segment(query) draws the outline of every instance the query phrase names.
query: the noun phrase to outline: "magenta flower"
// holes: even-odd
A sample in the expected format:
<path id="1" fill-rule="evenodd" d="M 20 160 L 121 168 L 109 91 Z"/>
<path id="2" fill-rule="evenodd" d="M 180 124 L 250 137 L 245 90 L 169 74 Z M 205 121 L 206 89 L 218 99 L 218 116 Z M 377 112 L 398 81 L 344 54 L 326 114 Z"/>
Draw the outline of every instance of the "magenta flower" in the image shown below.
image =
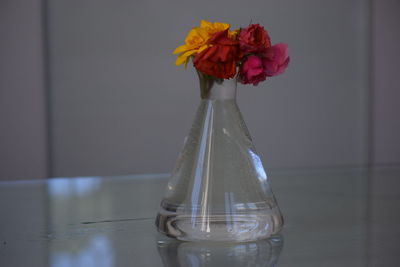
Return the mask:
<path id="1" fill-rule="evenodd" d="M 266 75 L 271 77 L 272 76 L 276 76 L 282 74 L 285 70 L 289 63 L 290 59 L 288 55 L 288 48 L 287 44 L 281 43 L 271 46 L 265 50 L 263 59 L 262 60 L 262 64 Z"/>
<path id="2" fill-rule="evenodd" d="M 250 55 L 246 60 L 242 65 L 241 65 L 239 73 L 239 81 L 244 84 L 251 84 L 256 85 L 260 82 L 265 80 L 267 76 L 264 70 L 262 59 L 254 55 Z"/>

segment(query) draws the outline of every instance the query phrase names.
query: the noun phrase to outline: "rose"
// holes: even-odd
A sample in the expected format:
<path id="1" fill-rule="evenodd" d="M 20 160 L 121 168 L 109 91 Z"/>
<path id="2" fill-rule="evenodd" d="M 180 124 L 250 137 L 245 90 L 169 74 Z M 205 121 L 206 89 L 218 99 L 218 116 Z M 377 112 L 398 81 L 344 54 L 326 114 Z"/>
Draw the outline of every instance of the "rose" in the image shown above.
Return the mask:
<path id="1" fill-rule="evenodd" d="M 212 45 L 195 56 L 193 62 L 196 69 L 201 72 L 205 74 L 224 79 L 232 78 L 236 73 L 236 61 L 238 60 L 239 54 L 238 42 L 229 38 L 228 35 L 228 29 L 220 32 L 215 33 L 211 38 L 209 42 Z"/>
<path id="2" fill-rule="evenodd" d="M 242 64 L 240 68 L 239 75 L 239 79 L 241 83 L 246 84 L 251 84 L 256 85 L 260 82 L 265 80 L 269 76 L 276 76 L 283 73 L 288 65 L 290 60 L 288 53 L 287 44 L 280 43 L 268 48 L 259 56 L 254 55 L 250 55 Z"/>
<path id="3" fill-rule="evenodd" d="M 264 71 L 267 76 L 276 76 L 283 73 L 288 65 L 289 64 L 290 58 L 288 55 L 288 51 L 287 44 L 281 43 L 280 43 L 266 49 L 263 55 L 263 59 L 262 60 Z"/>
<path id="4" fill-rule="evenodd" d="M 267 76 L 264 70 L 264 68 L 262 60 L 259 56 L 251 55 L 244 61 L 240 68 L 239 75 L 239 81 L 244 84 L 251 84 L 256 85 L 260 82 L 265 80 Z"/>
<path id="5" fill-rule="evenodd" d="M 246 53 L 256 53 L 261 52 L 267 48 L 271 46 L 270 38 L 267 32 L 263 27 L 258 24 L 252 24 L 247 27 L 241 30 L 239 34 L 238 38 L 240 45 L 240 49 L 244 51 Z"/>

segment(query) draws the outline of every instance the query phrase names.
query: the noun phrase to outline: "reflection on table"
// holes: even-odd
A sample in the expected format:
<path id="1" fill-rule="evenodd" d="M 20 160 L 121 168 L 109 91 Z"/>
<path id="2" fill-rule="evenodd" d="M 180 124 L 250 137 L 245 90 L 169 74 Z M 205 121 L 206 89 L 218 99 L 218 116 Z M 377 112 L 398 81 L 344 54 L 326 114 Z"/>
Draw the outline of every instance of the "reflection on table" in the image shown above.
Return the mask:
<path id="1" fill-rule="evenodd" d="M 96 267 L 137 266 L 229 266 L 317 266 L 395 266 L 400 260 L 398 251 L 400 239 L 400 214 L 399 210 L 400 202 L 400 168 L 377 168 L 372 170 L 361 168 L 277 171 L 270 173 L 271 183 L 285 219 L 285 226 L 283 231 L 284 243 L 279 238 L 246 243 L 191 243 L 172 240 L 158 234 L 153 223 L 167 182 L 168 174 L 156 175 L 139 175 L 119 177 L 92 177 L 60 178 L 38 181 L 0 182 L 0 266 Z"/>

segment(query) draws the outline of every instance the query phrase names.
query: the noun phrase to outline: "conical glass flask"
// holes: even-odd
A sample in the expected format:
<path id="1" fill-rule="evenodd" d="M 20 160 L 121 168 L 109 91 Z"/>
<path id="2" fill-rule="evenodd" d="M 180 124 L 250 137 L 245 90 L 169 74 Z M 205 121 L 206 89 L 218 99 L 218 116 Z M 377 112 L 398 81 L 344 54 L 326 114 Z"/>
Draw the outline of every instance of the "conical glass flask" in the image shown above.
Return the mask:
<path id="1" fill-rule="evenodd" d="M 156 219 L 156 225 L 159 231 L 171 237 L 186 241 L 236 241 L 241 242 L 267 238 L 279 232 L 283 224 L 283 218 L 269 184 L 265 170 L 253 144 L 236 102 L 236 96 L 237 78 L 217 80 L 199 73 L 201 94 L 202 98 L 193 124 L 170 179 Z"/>

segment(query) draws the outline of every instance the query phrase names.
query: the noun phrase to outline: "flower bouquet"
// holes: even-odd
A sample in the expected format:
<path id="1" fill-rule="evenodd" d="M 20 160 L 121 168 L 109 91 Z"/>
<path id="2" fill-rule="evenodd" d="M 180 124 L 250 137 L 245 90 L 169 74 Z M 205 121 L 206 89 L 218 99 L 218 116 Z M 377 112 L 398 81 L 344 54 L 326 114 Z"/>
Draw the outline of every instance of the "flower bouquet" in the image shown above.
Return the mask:
<path id="1" fill-rule="evenodd" d="M 230 31 L 230 24 L 217 22 L 212 23 L 204 20 L 202 20 L 199 27 L 195 27 L 190 30 L 185 40 L 185 44 L 177 47 L 173 53 L 178 55 L 176 61 L 176 65 L 185 65 L 185 67 L 192 58 L 194 67 L 207 78 L 216 80 L 233 78 L 237 75 L 238 81 L 243 84 L 250 84 L 257 85 L 268 77 L 276 76 L 283 73 L 288 65 L 290 60 L 288 53 L 287 45 L 283 43 L 272 45 L 270 37 L 267 31 L 263 27 L 258 24 L 251 24 L 245 28 L 241 28 Z M 202 92 L 203 96 L 207 92 Z"/>

